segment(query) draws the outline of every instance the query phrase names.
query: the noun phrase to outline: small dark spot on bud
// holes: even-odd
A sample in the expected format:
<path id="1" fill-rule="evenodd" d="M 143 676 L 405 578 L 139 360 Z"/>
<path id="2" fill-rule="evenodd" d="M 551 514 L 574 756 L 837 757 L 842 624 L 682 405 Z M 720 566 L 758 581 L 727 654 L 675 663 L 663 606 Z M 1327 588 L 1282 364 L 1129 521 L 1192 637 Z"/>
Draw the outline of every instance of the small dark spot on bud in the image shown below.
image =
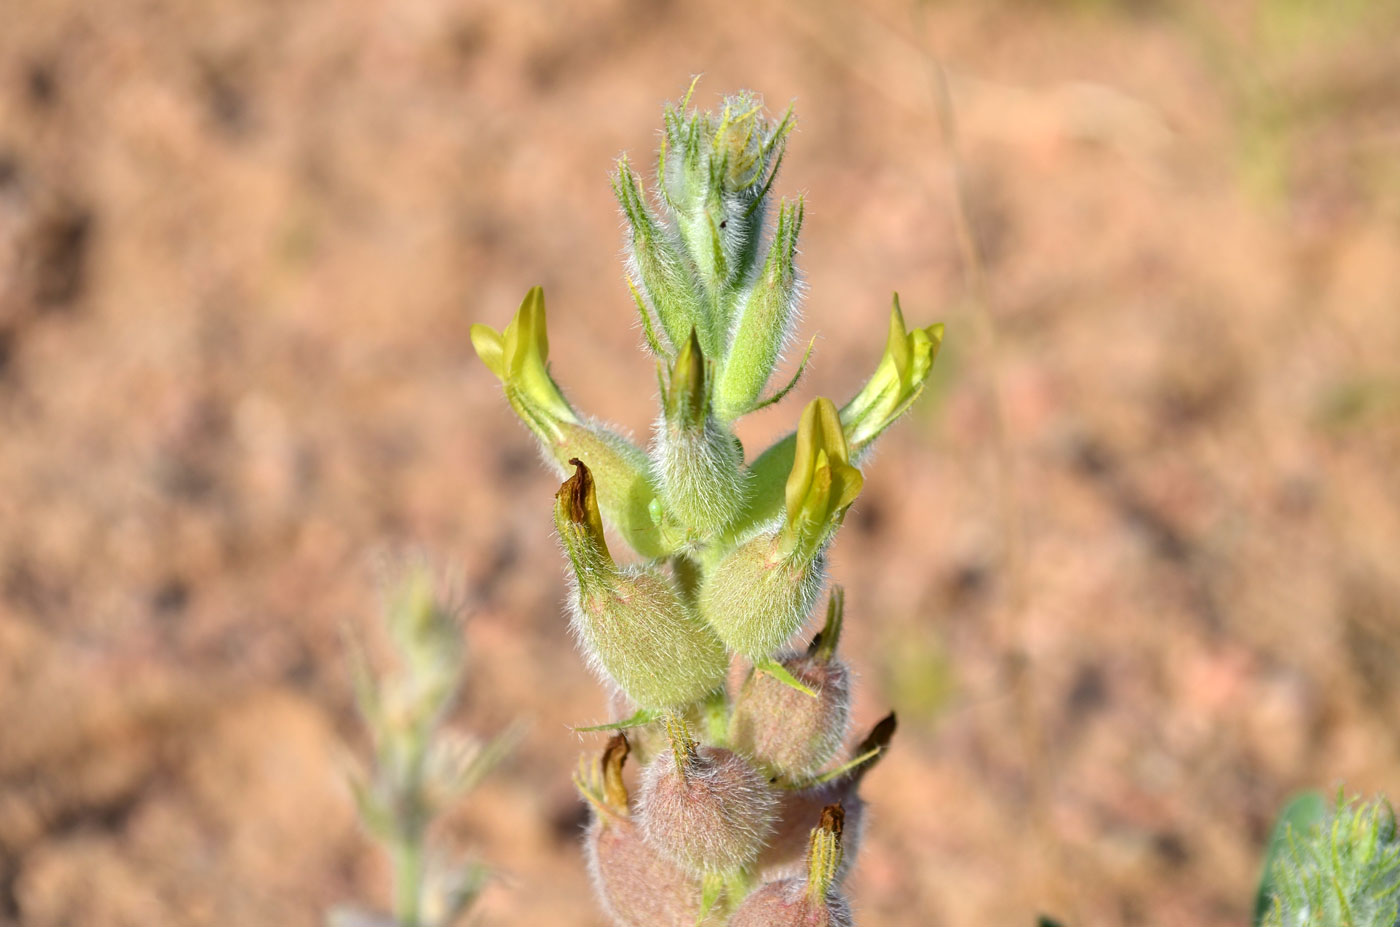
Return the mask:
<path id="1" fill-rule="evenodd" d="M 726 220 L 722 220 L 719 224 L 719 229 L 727 229 L 727 218 Z"/>

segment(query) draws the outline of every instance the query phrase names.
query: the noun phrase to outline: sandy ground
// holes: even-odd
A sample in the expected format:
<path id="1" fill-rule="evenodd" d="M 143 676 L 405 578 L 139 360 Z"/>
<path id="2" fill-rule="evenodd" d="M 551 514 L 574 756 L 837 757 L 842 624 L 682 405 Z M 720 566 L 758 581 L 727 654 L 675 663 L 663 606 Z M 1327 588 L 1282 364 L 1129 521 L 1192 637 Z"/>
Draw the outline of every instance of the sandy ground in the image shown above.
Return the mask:
<path id="1" fill-rule="evenodd" d="M 848 395 L 880 352 L 891 289 L 913 322 L 946 321 L 947 343 L 929 396 L 884 442 L 834 554 L 833 574 L 849 589 L 848 652 L 861 677 L 857 716 L 864 725 L 894 706 L 904 721 L 894 752 L 866 782 L 874 822 L 850 887 L 864 925 L 1029 925 L 1041 911 L 1075 924 L 1240 925 L 1248 917 L 1261 843 L 1279 802 L 1299 786 L 1400 791 L 1400 366 L 1400 61 L 1395 4 L 1201 3 L 712 3 L 237 2 L 9 0 L 0 32 L 0 921 L 30 925 L 312 925 L 337 900 L 385 901 L 387 872 L 358 832 L 340 774 L 345 750 L 361 750 L 338 628 L 373 624 L 375 563 L 405 549 L 424 551 L 463 579 L 472 673 L 456 723 L 486 733 L 527 718 L 531 733 L 507 765 L 444 826 L 441 838 L 498 866 L 481 923 L 601 925 L 576 848 L 580 809 L 567 778 L 583 743 L 565 726 L 604 716 L 606 703 L 568 645 L 549 510 L 554 484 L 469 347 L 470 322 L 504 323 L 530 284 L 547 288 L 556 374 L 580 407 L 645 434 L 654 389 L 619 268 L 620 230 L 606 175 L 621 150 L 650 162 L 662 104 L 702 71 L 699 101 L 745 86 L 800 117 L 778 192 L 807 194 L 805 328 L 819 346 L 802 395 Z M 792 425 L 796 402 L 744 423 L 750 449 Z M 938 61 L 945 66 L 956 133 L 940 129 Z M 961 200 L 979 265 L 958 244 Z"/>

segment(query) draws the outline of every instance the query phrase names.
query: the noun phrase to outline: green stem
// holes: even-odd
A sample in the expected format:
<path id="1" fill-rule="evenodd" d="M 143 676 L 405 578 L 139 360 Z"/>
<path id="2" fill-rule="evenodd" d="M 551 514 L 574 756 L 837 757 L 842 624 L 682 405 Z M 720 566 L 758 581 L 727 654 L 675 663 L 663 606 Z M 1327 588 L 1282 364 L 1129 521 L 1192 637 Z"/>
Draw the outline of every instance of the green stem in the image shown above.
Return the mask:
<path id="1" fill-rule="evenodd" d="M 420 907 L 423 877 L 423 849 L 421 840 L 406 837 L 394 847 L 392 854 L 394 889 L 394 915 L 397 927 L 420 927 Z"/>

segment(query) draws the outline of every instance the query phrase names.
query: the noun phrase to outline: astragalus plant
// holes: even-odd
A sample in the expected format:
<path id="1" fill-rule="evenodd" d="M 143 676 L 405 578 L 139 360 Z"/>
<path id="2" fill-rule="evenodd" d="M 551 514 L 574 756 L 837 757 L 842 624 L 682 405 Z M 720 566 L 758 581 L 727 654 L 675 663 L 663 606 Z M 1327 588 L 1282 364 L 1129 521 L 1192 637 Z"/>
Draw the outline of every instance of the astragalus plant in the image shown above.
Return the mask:
<path id="1" fill-rule="evenodd" d="M 563 481 L 554 506 L 555 528 L 571 568 L 570 625 L 588 664 L 615 697 L 614 734 L 598 762 L 583 761 L 576 782 L 593 811 L 585 848 L 600 899 L 617 924 L 629 927 L 693 927 L 696 923 L 818 927 L 852 922 L 841 885 L 854 860 L 862 828 L 861 778 L 890 742 L 892 715 L 844 756 L 850 718 L 851 676 L 837 651 L 845 606 L 839 587 L 832 591 L 823 628 L 809 646 L 792 646 L 824 591 L 827 549 L 864 484 L 860 464 L 876 438 L 921 394 L 941 341 L 942 325 L 907 330 L 896 298 L 884 353 L 866 383 L 842 406 L 818 397 L 801 410 L 795 430 L 756 456 L 748 456 L 732 430 L 736 419 L 783 399 L 801 376 L 770 393 L 769 381 L 791 341 L 802 291 L 796 261 L 804 212 L 802 198 L 772 206 L 770 195 L 792 126 L 791 114 L 770 121 L 756 97 L 740 92 L 714 113 L 693 111 L 686 100 L 666 109 L 654 193 L 649 195 L 628 159 L 620 159 L 612 182 L 626 222 L 627 278 L 647 348 L 656 360 L 660 408 L 647 449 L 575 409 L 549 373 L 544 295 L 535 287 L 503 330 L 473 326 L 473 345 Z M 642 764 L 636 796 L 630 795 L 621 770 L 629 754 Z M 736 657 L 748 674 L 732 694 L 726 684 Z M 635 558 L 614 556 L 617 538 L 632 548 Z"/>
<path id="2" fill-rule="evenodd" d="M 352 764 L 348 777 L 360 819 L 369 837 L 381 847 L 392 867 L 393 899 L 390 913 L 346 905 L 334 910 L 328 919 L 329 927 L 451 927 L 465 922 L 490 873 L 481 862 L 457 859 L 432 840 L 432 824 L 473 789 L 511 748 L 521 732 L 514 727 L 490 740 L 481 740 L 446 726 L 466 672 L 461 622 L 449 600 L 439 592 L 431 571 L 420 562 L 386 588 L 381 618 L 396 659 L 394 666 L 377 672 L 371 665 L 357 635 L 347 631 L 356 701 L 373 747 L 369 765 Z"/>

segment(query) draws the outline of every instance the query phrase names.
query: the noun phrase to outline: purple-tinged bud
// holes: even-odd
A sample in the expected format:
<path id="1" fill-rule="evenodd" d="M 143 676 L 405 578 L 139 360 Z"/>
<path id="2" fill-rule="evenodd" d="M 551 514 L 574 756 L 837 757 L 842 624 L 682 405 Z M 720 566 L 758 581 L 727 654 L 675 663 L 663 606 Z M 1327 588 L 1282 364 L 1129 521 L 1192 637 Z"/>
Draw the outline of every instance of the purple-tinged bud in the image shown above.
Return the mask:
<path id="1" fill-rule="evenodd" d="M 576 583 L 571 599 L 573 629 L 590 664 L 600 678 L 612 683 L 641 708 L 656 710 L 688 705 L 722 686 L 730 661 L 718 637 L 685 604 L 672 581 L 658 570 L 638 567 L 619 570 L 608 551 L 591 473 L 583 463 L 574 459 L 575 474 L 562 485 L 556 497 L 555 520 L 560 540 L 571 562 Z"/>
<path id="2" fill-rule="evenodd" d="M 835 877 L 842 879 L 857 857 L 866 823 L 866 804 L 859 794 L 859 784 L 888 748 L 896 726 L 895 715 L 891 713 L 881 720 L 854 751 L 855 765 L 834 779 L 801 790 L 784 792 L 780 800 L 777 825 L 757 864 L 758 875 L 765 880 L 778 880 L 799 877 L 804 873 L 809 849 L 808 823 L 816 818 L 827 805 L 838 803 L 844 808 L 843 855 Z"/>
<path id="3" fill-rule="evenodd" d="M 659 754 L 645 769 L 639 812 L 642 828 L 652 846 L 695 876 L 730 873 L 754 862 L 772 830 L 777 796 L 765 777 L 739 755 L 724 748 L 698 745 L 691 739 L 683 721 L 674 718 L 667 721 L 673 750 Z"/>
<path id="4" fill-rule="evenodd" d="M 845 664 L 834 657 L 844 611 L 844 592 L 839 586 L 832 591 L 826 624 L 805 653 L 790 652 L 778 657 L 778 662 L 799 682 L 816 692 L 816 699 L 769 674 L 753 671 L 740 690 L 731 716 L 728 739 L 735 750 L 748 756 L 768 774 L 792 781 L 812 777 L 838 752 L 847 735 L 850 719 L 850 674 Z"/>
<path id="5" fill-rule="evenodd" d="M 628 795 L 622 779 L 622 767 L 629 750 L 627 739 L 619 733 L 610 740 L 602 759 L 601 787 L 591 793 L 585 791 L 594 812 L 585 838 L 585 852 L 597 895 L 618 927 L 696 927 L 701 901 L 701 883 L 654 850 L 628 812 Z"/>
<path id="6" fill-rule="evenodd" d="M 852 927 L 853 921 L 849 906 L 838 887 L 843 854 L 844 812 L 839 802 L 821 809 L 819 825 L 810 831 L 805 874 L 767 883 L 750 894 L 730 918 L 729 927 Z"/>

